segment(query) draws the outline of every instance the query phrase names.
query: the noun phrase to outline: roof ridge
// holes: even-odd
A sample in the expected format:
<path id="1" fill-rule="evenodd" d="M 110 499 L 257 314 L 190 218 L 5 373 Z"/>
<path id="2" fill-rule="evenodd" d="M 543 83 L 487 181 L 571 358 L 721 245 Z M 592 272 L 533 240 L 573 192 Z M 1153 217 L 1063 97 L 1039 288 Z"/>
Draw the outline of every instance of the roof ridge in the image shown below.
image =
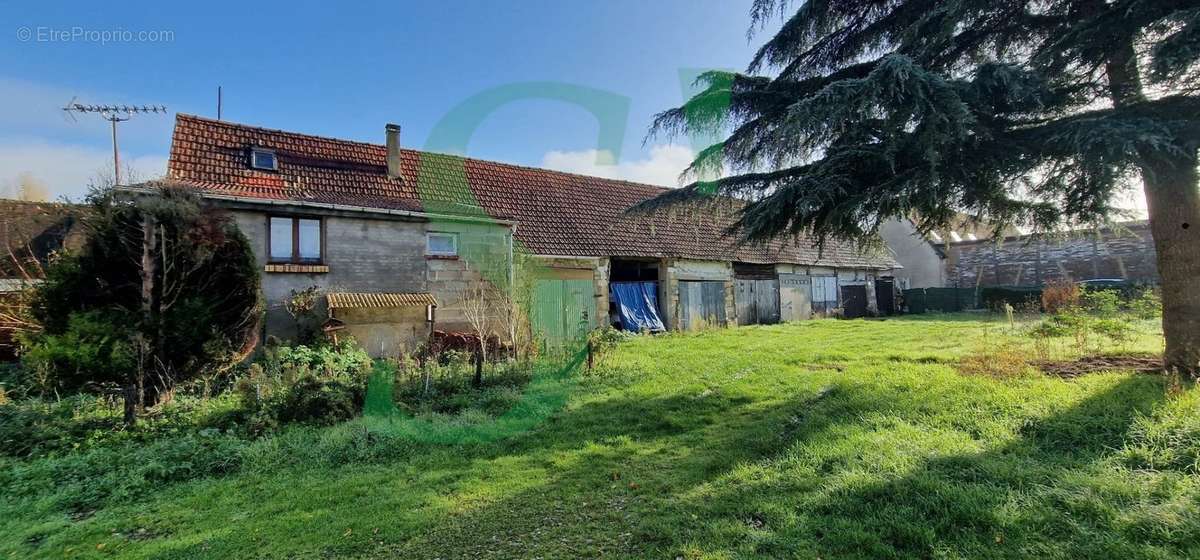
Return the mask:
<path id="1" fill-rule="evenodd" d="M 646 187 L 663 191 L 672 190 L 676 187 L 670 187 L 639 182 L 550 169 L 533 166 L 472 157 L 459 154 L 447 153 L 411 148 L 401 148 L 402 151 L 420 155 L 427 154 L 460 159 L 466 161 L 559 175 L 570 176 L 602 181 L 629 186 Z M 275 134 L 281 134 L 330 142 L 335 142 L 351 144 L 386 150 L 386 145 L 329 136 L 317 135 L 247 124 L 225 120 L 220 120 L 181 112 L 176 114 L 177 120 L 181 118 L 239 128 L 255 130 Z"/>

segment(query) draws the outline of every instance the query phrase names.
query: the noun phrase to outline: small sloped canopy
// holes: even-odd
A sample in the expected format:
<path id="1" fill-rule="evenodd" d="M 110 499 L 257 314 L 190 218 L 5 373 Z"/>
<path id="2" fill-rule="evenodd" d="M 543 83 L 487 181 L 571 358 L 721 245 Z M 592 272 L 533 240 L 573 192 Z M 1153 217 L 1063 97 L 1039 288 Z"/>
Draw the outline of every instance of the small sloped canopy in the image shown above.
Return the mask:
<path id="1" fill-rule="evenodd" d="M 432 294 L 423 292 L 419 293 L 386 293 L 382 292 L 366 293 L 333 292 L 327 294 L 328 308 L 336 309 L 390 308 L 436 306 L 437 304 Z"/>

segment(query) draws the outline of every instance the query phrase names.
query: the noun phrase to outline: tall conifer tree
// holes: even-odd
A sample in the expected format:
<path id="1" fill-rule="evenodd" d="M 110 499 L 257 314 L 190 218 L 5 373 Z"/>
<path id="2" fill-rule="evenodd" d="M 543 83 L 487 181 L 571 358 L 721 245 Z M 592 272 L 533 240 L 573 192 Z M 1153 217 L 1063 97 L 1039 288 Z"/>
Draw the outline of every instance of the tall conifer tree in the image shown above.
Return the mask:
<path id="1" fill-rule="evenodd" d="M 886 219 L 913 217 L 924 232 L 947 226 L 959 211 L 1003 226 L 1020 222 L 1040 230 L 1102 221 L 1114 215 L 1114 199 L 1126 185 L 1143 185 L 1162 279 L 1167 366 L 1194 376 L 1200 368 L 1200 192 L 1197 187 L 1197 150 L 1200 140 L 1200 0 L 807 0 L 757 0 L 751 12 L 756 29 L 780 17 L 783 27 L 761 47 L 745 72 L 710 72 L 700 77 L 701 92 L 681 106 L 658 115 L 651 133 L 721 135 L 727 139 L 701 152 L 690 170 L 700 177 L 718 170 L 729 175 L 713 182 L 699 181 L 644 205 L 642 210 L 708 197 L 714 192 L 748 199 L 735 228 L 751 241 L 802 232 L 819 237 L 870 239 Z"/>

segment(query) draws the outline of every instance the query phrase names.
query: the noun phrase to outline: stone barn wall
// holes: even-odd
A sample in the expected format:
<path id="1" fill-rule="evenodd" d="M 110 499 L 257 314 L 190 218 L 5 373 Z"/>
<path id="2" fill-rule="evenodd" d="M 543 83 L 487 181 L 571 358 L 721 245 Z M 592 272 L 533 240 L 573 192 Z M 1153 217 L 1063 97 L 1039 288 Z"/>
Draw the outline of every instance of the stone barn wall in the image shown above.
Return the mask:
<path id="1" fill-rule="evenodd" d="M 946 261 L 948 282 L 956 287 L 1003 286 L 1040 286 L 1055 280 L 1122 279 L 1139 283 L 1157 283 L 1156 254 L 1148 226 L 1144 223 L 1131 223 L 1108 228 L 1070 233 L 1058 238 L 1038 239 L 1030 236 L 1010 237 L 998 243 L 988 240 L 950 244 Z"/>

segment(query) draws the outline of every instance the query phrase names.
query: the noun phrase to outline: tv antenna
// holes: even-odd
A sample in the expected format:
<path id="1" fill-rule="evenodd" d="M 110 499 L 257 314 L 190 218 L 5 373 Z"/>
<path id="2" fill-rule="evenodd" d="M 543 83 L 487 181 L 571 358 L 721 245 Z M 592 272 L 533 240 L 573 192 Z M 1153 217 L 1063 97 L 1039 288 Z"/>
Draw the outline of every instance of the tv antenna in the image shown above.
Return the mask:
<path id="1" fill-rule="evenodd" d="M 95 113 L 111 123 L 114 172 L 114 186 L 120 185 L 120 175 L 117 124 L 131 119 L 136 114 L 167 114 L 167 109 L 165 105 L 87 105 L 75 102 L 77 98 L 73 98 L 62 110 L 75 121 L 74 113 Z"/>

